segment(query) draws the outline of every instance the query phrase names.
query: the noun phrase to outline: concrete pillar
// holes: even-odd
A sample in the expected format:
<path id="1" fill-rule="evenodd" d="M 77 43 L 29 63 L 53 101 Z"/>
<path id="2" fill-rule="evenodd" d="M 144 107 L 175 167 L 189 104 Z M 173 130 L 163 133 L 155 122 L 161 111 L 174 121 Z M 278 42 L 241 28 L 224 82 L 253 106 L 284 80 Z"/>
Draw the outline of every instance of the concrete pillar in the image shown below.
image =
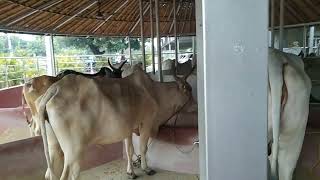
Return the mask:
<path id="1" fill-rule="evenodd" d="M 309 30 L 309 45 L 308 43 L 309 50 L 309 54 L 314 52 L 313 48 L 314 46 L 314 37 L 315 27 L 313 26 L 311 26 Z"/>
<path id="2" fill-rule="evenodd" d="M 303 28 L 303 51 L 305 58 L 307 54 L 306 48 L 307 44 L 307 28 L 305 25 Z"/>
<path id="3" fill-rule="evenodd" d="M 274 48 L 275 38 L 275 33 L 274 29 L 275 31 L 274 25 L 275 17 L 274 19 L 275 15 L 275 0 L 271 0 L 271 47 Z"/>
<path id="4" fill-rule="evenodd" d="M 53 36 L 45 36 L 45 44 L 46 50 L 47 66 L 47 75 L 55 76 L 56 75 L 55 60 L 54 54 L 53 41 Z"/>
<path id="5" fill-rule="evenodd" d="M 279 35 L 279 50 L 282 51 L 283 51 L 284 45 L 284 8 L 285 0 L 280 0 L 280 17 L 279 22 L 280 20 Z"/>
<path id="6" fill-rule="evenodd" d="M 200 166 L 201 180 L 267 180 L 267 87 L 268 83 L 267 68 L 268 6 L 268 0 L 253 1 L 251 0 L 203 0 L 201 1 L 196 1 L 196 11 L 198 16 L 202 14 L 202 18 L 197 22 L 198 62 L 198 92 L 199 118 Z M 248 29 L 248 18 L 253 26 Z M 199 6 L 200 2 L 204 3 Z"/>
<path id="7" fill-rule="evenodd" d="M 9 56 L 12 57 L 13 57 L 13 53 L 14 55 L 13 50 L 11 39 L 11 36 L 8 32 L 7 37 L 8 42 Z"/>

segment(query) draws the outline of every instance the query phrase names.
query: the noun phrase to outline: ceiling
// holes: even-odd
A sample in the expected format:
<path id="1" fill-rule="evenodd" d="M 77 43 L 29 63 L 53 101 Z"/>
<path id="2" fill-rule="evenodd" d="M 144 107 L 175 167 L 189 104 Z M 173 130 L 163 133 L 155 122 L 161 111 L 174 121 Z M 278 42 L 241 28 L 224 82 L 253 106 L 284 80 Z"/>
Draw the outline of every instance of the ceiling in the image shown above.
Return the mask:
<path id="1" fill-rule="evenodd" d="M 139 0 L 45 0 L 0 0 L 0 31 L 42 34 L 69 35 L 76 36 L 140 36 L 140 16 Z M 320 0 L 285 0 L 284 24 L 289 25 L 316 22 L 320 21 Z M 195 1 L 200 3 L 200 0 L 176 0 L 177 32 L 178 36 L 195 35 L 196 31 L 195 12 Z M 162 36 L 174 35 L 173 16 L 173 0 L 159 0 L 160 34 Z M 151 29 L 150 22 L 150 0 L 142 0 L 143 6 L 144 32 L 145 36 L 150 36 Z M 275 0 L 275 26 L 279 26 L 279 14 L 280 0 Z M 155 15 L 153 15 L 153 22 L 155 22 Z M 104 15 L 102 17 L 96 16 L 100 14 Z M 154 24 L 154 33 L 155 31 L 155 23 Z"/>
<path id="2" fill-rule="evenodd" d="M 140 15 L 139 0 L 50 0 L 0 0 L 0 29 L 8 31 L 16 31 L 29 33 L 75 35 L 113 36 L 140 36 Z M 177 31 L 178 35 L 195 35 L 195 9 L 194 0 L 176 0 L 177 18 Z M 160 0 L 159 16 L 160 18 L 160 33 L 162 36 L 173 35 L 173 0 Z M 144 28 L 144 32 L 146 36 L 150 36 L 150 0 L 143 0 Z M 104 17 L 97 17 L 99 12 Z M 152 20 L 155 22 L 155 14 Z M 153 7 L 155 6 L 153 2 Z"/>

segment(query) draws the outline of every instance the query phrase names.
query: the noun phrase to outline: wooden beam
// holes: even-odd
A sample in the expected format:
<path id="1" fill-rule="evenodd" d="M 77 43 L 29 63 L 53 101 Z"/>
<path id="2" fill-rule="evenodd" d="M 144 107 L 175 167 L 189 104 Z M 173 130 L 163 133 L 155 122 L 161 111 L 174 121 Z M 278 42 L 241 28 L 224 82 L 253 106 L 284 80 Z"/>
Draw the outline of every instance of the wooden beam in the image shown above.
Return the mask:
<path id="1" fill-rule="evenodd" d="M 188 20 L 191 21 L 191 18 L 192 12 L 189 11 L 192 11 L 192 7 L 190 3 L 189 4 L 188 10 L 186 10 L 186 12 L 184 20 L 186 20 L 188 13 L 189 15 Z M 185 26 L 186 21 L 184 21 L 182 26 L 181 33 L 182 34 L 183 34 Z"/>
<path id="2" fill-rule="evenodd" d="M 95 1 L 91 3 L 87 6 L 78 11 L 77 13 L 63 21 L 57 26 L 54 28 L 53 27 L 54 32 L 56 30 L 68 22 L 75 18 L 75 17 L 79 15 L 86 10 L 91 7 L 98 2 L 96 1 Z"/>
<path id="3" fill-rule="evenodd" d="M 133 27 L 130 29 L 129 34 L 131 34 L 139 23 L 140 23 L 140 18 L 138 18 L 138 19 L 135 23 Z M 147 7 L 143 13 L 144 16 L 150 7 L 150 4 L 148 4 Z"/>
<path id="4" fill-rule="evenodd" d="M 295 8 L 291 6 L 291 3 L 287 3 L 286 6 L 285 6 L 288 11 L 295 20 L 301 22 L 305 22 L 305 18 L 303 18 L 304 16 L 300 13 L 297 12 Z"/>
<path id="5" fill-rule="evenodd" d="M 37 12 L 42 11 L 43 11 L 58 4 L 64 0 L 53 0 L 55 1 L 50 1 L 38 7 L 37 9 L 33 9 L 32 11 L 28 12 L 25 14 L 20 16 L 16 19 L 13 20 L 7 24 L 6 25 L 6 26 L 10 26 L 15 23 L 20 21 L 28 17 Z"/>
<path id="6" fill-rule="evenodd" d="M 170 26 L 169 33 L 168 33 L 169 35 L 172 30 L 174 22 L 172 21 L 171 25 Z M 176 13 L 177 14 L 178 14 L 180 10 L 181 5 L 179 2 L 178 7 Z"/>
<path id="7" fill-rule="evenodd" d="M 129 0 L 126 0 L 123 4 L 116 9 L 113 14 L 109 15 L 108 18 L 107 18 L 95 28 L 92 32 L 93 33 L 94 33 L 107 22 L 110 18 L 114 16 L 114 14 L 115 14 L 127 4 Z"/>

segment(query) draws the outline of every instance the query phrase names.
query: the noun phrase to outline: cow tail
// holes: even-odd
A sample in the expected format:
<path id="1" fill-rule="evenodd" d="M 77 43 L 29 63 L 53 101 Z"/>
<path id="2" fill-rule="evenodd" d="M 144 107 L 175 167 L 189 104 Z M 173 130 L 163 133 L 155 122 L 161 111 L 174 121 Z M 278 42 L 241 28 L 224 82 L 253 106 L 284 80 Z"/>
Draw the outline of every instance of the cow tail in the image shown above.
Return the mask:
<path id="1" fill-rule="evenodd" d="M 54 86 L 53 88 L 49 88 L 42 98 L 39 104 L 38 112 L 38 116 L 40 124 L 41 134 L 43 141 L 44 151 L 46 159 L 47 165 L 49 171 L 51 176 L 54 176 L 54 174 L 52 170 L 53 169 L 51 163 L 50 164 L 50 159 L 48 147 L 48 143 L 46 130 L 45 123 L 46 106 L 48 101 L 56 94 L 57 90 Z"/>
<path id="2" fill-rule="evenodd" d="M 271 106 L 272 129 L 272 133 L 273 141 L 272 145 L 271 166 L 271 173 L 272 179 L 277 179 L 278 175 L 277 166 L 278 168 L 278 159 L 279 147 L 280 125 L 281 117 L 282 101 L 281 103 L 282 97 L 282 91 L 284 83 L 283 72 L 284 72 L 284 68 L 286 64 L 281 65 L 283 66 L 273 66 L 273 68 L 269 69 L 269 81 L 271 97 Z"/>

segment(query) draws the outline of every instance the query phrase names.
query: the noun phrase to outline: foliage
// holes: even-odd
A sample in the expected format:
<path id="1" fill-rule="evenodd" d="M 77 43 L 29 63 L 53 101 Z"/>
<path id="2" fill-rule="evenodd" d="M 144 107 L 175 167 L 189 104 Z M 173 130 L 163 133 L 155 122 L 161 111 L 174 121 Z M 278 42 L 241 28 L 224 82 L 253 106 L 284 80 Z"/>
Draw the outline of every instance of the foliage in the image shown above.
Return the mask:
<path id="1" fill-rule="evenodd" d="M 29 57 L 36 56 L 45 56 L 46 54 L 45 55 L 44 37 L 42 36 L 35 36 L 33 41 L 27 41 L 20 38 L 16 36 L 10 36 L 10 39 L 12 46 L 13 55 L 17 57 L 21 57 L 25 56 Z M 9 55 L 10 51 L 8 44 L 8 36 L 6 35 L 0 35 L 0 53 L 4 55 Z"/>
<path id="2" fill-rule="evenodd" d="M 61 53 L 60 50 L 62 50 L 67 47 L 69 48 L 80 49 L 87 54 L 99 55 L 107 53 L 116 53 L 121 52 L 122 54 L 124 50 L 128 48 L 129 44 L 128 40 L 124 38 L 99 37 L 94 38 L 92 37 L 55 37 L 55 44 L 54 44 L 57 50 L 56 52 L 59 54 Z M 131 44 L 131 49 L 136 50 L 140 49 L 140 41 L 137 39 L 132 39 L 130 40 Z"/>
<path id="3" fill-rule="evenodd" d="M 41 65 L 41 60 L 36 58 L 22 58 L 24 59 L 16 58 L 12 58 L 8 59 L 4 58 L 0 58 L 0 88 L 4 88 L 8 86 L 8 87 L 22 84 L 24 83 L 24 80 L 37 76 L 46 72 L 44 67 L 42 66 Z M 37 62 L 39 63 L 34 63 Z"/>
<path id="4" fill-rule="evenodd" d="M 0 89 L 9 86 L 13 86 L 23 84 L 25 79 L 26 79 L 46 73 L 46 62 L 41 61 L 37 63 L 37 56 L 45 57 L 46 53 L 44 36 L 34 36 L 28 40 L 27 39 L 17 35 L 11 35 L 8 39 L 8 34 L 0 33 Z M 54 50 L 59 69 L 58 71 L 68 68 L 83 72 L 90 72 L 92 67 L 94 71 L 103 66 L 107 66 L 107 57 L 102 54 L 111 53 L 119 53 L 124 54 L 124 50 L 128 49 L 129 43 L 127 38 L 113 38 L 107 37 L 95 38 L 73 37 L 62 37 L 56 36 L 54 39 Z M 140 50 L 140 40 L 132 38 L 130 39 L 132 51 L 136 50 Z M 82 55 L 91 55 L 97 55 L 101 54 L 104 56 L 97 56 L 92 59 L 69 57 L 67 56 Z M 151 56 L 147 56 L 147 65 L 151 64 Z M 132 55 L 134 59 L 142 59 L 141 55 L 136 56 Z M 28 57 L 26 58 L 3 58 L 8 56 L 17 57 Z M 115 57 L 110 57 L 110 61 L 115 61 Z M 11 49 L 9 49 L 9 39 L 11 44 Z"/>

